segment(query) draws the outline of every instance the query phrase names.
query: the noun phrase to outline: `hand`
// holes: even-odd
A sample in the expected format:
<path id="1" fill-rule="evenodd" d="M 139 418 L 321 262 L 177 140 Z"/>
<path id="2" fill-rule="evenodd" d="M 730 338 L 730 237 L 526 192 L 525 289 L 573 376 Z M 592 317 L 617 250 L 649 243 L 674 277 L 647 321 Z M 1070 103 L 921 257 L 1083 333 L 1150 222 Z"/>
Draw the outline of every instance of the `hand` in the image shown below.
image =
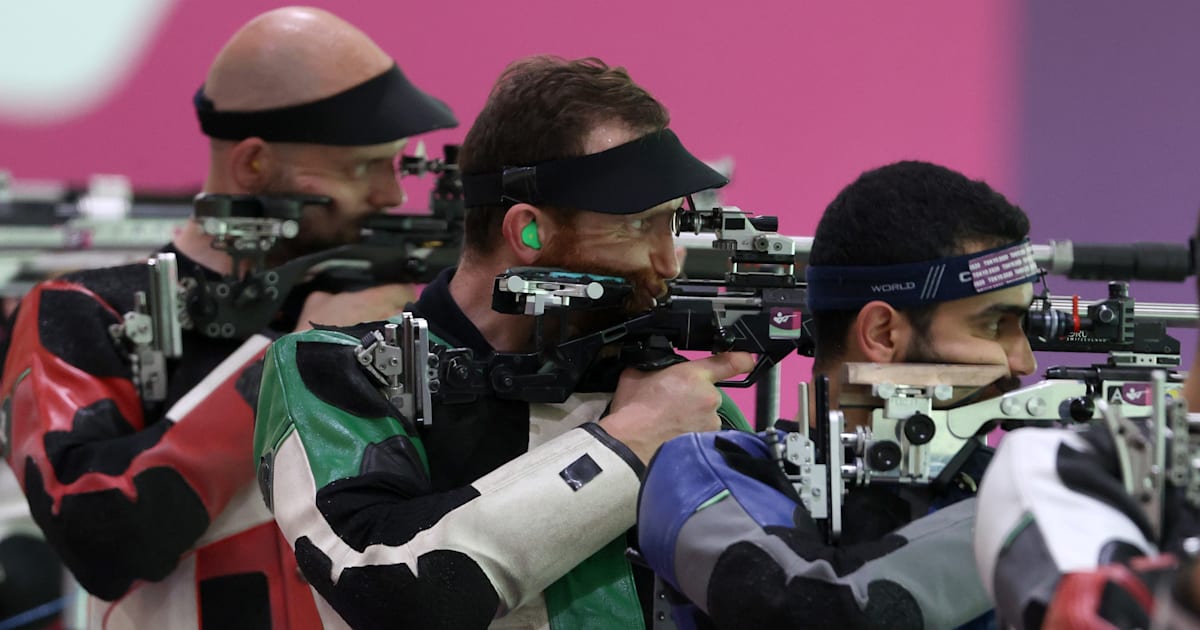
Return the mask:
<path id="1" fill-rule="evenodd" d="M 369 321 L 382 320 L 401 312 L 405 306 L 416 298 L 416 291 L 411 285 L 389 284 L 358 291 L 346 292 L 333 294 L 319 291 L 315 291 L 307 297 L 298 320 L 296 331 L 308 330 L 315 324 L 334 326 L 346 326 Z"/>
<path id="2" fill-rule="evenodd" d="M 723 398 L 714 384 L 752 370 L 755 361 L 752 355 L 742 352 L 728 352 L 693 361 L 678 364 L 651 373 L 629 368 L 622 373 L 611 406 L 611 413 L 599 423 L 610 435 L 630 448 L 643 462 L 647 462 L 662 443 L 684 433 L 718 430 L 721 424 L 716 413 Z"/>

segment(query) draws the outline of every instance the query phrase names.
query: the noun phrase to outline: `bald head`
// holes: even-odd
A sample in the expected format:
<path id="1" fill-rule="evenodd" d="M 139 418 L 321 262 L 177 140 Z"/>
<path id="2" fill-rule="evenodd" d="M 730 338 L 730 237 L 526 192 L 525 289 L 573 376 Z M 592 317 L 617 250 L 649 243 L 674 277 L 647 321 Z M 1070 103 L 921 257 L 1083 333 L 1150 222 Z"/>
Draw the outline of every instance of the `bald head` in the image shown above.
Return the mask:
<path id="1" fill-rule="evenodd" d="M 207 76 L 204 92 L 219 111 L 254 111 L 311 102 L 346 90 L 386 71 L 394 62 L 367 35 L 341 18 L 320 9 L 301 7 L 284 7 L 259 15 L 237 31 L 216 57 Z"/>

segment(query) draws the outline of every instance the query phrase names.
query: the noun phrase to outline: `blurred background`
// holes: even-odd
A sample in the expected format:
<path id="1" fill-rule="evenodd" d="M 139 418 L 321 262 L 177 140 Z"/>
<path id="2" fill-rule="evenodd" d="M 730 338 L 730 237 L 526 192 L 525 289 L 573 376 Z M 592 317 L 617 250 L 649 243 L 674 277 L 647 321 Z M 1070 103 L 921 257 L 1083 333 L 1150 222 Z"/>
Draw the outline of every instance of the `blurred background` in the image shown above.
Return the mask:
<path id="1" fill-rule="evenodd" d="M 735 2 L 615 0 L 599 3 L 515 0 L 508 2 L 315 2 L 362 28 L 396 58 L 411 80 L 451 104 L 464 126 L 425 137 L 431 154 L 440 154 L 441 143 L 460 141 L 500 71 L 514 58 L 537 53 L 597 57 L 624 67 L 670 109 L 673 127 L 692 151 L 705 159 L 733 158 L 733 184 L 720 193 L 724 203 L 757 213 L 778 215 L 783 234 L 810 236 L 824 205 L 863 170 L 908 157 L 938 162 L 987 181 L 1030 213 L 1035 244 L 1063 238 L 1078 242 L 1187 241 L 1200 206 L 1200 80 L 1194 76 L 1200 3 L 1167 3 L 1152 6 L 1105 0 L 1083 4 L 1006 0 L 883 2 L 852 0 Z M 232 32 L 252 16 L 282 3 L 264 0 L 61 0 L 0 3 L 0 164 L 16 181 L 51 180 L 82 185 L 95 173 L 127 175 L 136 190 L 193 192 L 200 187 L 206 166 L 206 141 L 199 133 L 190 102 L 214 54 Z M 1196 297 L 1192 284 L 1134 283 L 1131 294 L 1140 300 L 1191 303 Z M 808 361 L 796 357 L 785 363 L 781 411 L 789 417 L 796 409 L 793 384 L 808 377 Z M 1051 291 L 1098 300 L 1107 293 L 1103 283 L 1051 279 Z M 411 208 L 425 208 L 428 183 L 406 183 Z M 1191 360 L 1194 337 L 1183 331 L 1184 366 Z M 739 392 L 739 402 L 752 409 L 752 397 Z"/>

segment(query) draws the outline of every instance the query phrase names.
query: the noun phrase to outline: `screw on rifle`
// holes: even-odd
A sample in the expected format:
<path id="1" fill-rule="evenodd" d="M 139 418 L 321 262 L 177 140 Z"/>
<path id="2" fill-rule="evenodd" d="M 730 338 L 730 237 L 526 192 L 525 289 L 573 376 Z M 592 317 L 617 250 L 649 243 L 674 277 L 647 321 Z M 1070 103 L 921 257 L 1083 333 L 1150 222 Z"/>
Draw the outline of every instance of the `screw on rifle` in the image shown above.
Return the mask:
<path id="1" fill-rule="evenodd" d="M 455 380 L 460 382 L 464 382 L 468 380 L 470 373 L 469 368 L 458 359 L 452 359 L 450 365 L 450 372 Z"/>

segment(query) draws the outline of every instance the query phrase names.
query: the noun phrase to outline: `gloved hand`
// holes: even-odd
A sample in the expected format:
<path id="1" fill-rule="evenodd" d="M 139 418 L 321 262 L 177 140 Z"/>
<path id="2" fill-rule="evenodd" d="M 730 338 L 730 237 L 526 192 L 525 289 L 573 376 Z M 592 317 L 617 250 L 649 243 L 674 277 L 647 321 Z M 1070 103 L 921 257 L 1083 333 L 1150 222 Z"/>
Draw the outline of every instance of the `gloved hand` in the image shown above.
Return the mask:
<path id="1" fill-rule="evenodd" d="M 1048 629 L 1117 629 L 1150 627 L 1155 611 L 1155 591 L 1172 577 L 1177 567 L 1176 559 L 1168 554 L 1154 558 L 1140 557 L 1132 559 L 1128 565 L 1117 563 L 1102 566 L 1090 571 L 1066 574 L 1060 581 L 1051 604 L 1047 609 L 1041 627 Z M 1026 627 L 1035 627 L 1036 620 L 1026 620 Z"/>

